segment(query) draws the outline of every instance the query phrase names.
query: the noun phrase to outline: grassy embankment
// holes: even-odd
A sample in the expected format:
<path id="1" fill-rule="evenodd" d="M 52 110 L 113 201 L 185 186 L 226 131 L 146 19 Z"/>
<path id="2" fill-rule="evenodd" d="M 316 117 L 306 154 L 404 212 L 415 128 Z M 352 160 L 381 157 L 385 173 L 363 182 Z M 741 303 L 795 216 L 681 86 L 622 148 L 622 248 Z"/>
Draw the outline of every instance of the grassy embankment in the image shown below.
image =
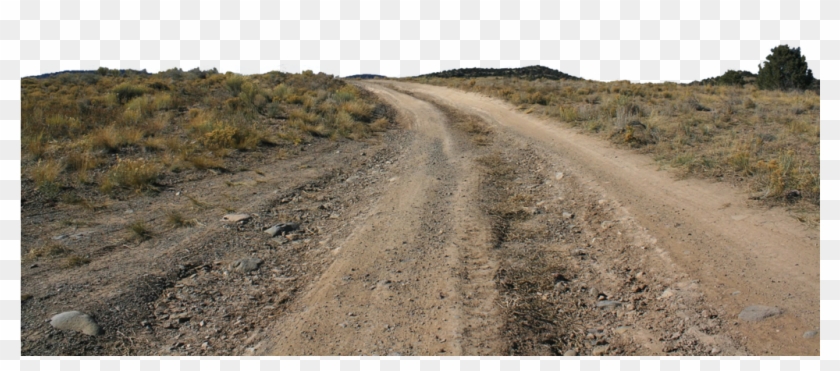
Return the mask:
<path id="1" fill-rule="evenodd" d="M 45 78 L 24 78 L 21 82 L 22 108 L 22 168 L 24 193 L 36 198 L 86 204 L 91 197 L 128 196 L 136 192 L 151 191 L 186 178 L 195 178 L 238 168 L 244 159 L 259 157 L 283 158 L 290 148 L 319 138 L 340 139 L 361 139 L 386 129 L 388 122 L 383 116 L 384 106 L 371 95 L 330 75 L 310 73 L 290 74 L 275 72 L 248 76 L 210 71 L 188 71 L 172 70 L 150 75 L 129 71 L 124 72 L 102 70 L 98 73 L 62 74 Z"/>
<path id="2" fill-rule="evenodd" d="M 819 170 L 819 95 L 813 91 L 797 92 L 765 91 L 748 84 L 743 87 L 735 86 L 682 85 L 673 83 L 651 84 L 635 84 L 625 81 L 607 83 L 581 80 L 529 80 L 512 77 L 445 78 L 433 77 L 417 77 L 411 81 L 456 88 L 500 98 L 509 102 L 528 113 L 547 116 L 622 146 L 631 147 L 653 156 L 661 166 L 675 169 L 683 175 L 710 178 L 736 183 L 750 190 L 753 198 L 762 199 L 771 204 L 794 203 L 806 209 L 818 208 L 820 195 Z"/>

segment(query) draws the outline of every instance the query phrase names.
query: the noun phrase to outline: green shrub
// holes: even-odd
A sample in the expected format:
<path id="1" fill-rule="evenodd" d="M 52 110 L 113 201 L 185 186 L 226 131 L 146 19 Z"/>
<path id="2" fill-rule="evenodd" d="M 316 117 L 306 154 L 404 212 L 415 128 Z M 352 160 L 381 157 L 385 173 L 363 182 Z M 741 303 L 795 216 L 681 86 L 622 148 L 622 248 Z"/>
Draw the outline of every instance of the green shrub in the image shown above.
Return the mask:
<path id="1" fill-rule="evenodd" d="M 806 89 L 810 87 L 814 81 L 813 73 L 808 67 L 805 56 L 802 55 L 799 47 L 791 48 L 786 45 L 780 45 L 772 49 L 765 62 L 759 65 L 759 70 L 756 82 L 760 89 L 777 89 L 781 90 L 800 89 Z"/>
<path id="2" fill-rule="evenodd" d="M 133 99 L 142 95 L 146 92 L 143 87 L 126 82 L 116 86 L 113 91 L 116 95 L 117 99 L 119 103 L 123 104 Z"/>

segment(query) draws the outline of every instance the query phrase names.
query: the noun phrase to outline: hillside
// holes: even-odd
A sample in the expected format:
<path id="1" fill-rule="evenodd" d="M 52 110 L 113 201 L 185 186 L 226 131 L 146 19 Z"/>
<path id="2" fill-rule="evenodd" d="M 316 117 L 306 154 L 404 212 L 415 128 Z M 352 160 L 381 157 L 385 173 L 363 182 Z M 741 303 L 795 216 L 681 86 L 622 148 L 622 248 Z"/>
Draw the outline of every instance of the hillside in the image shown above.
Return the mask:
<path id="1" fill-rule="evenodd" d="M 536 65 L 538 66 L 531 66 L 515 68 L 465 68 L 449 70 L 417 76 L 416 78 L 467 78 L 490 77 L 501 77 L 518 78 L 526 80 L 546 79 L 551 80 L 580 80 L 580 78 L 547 67 Z"/>

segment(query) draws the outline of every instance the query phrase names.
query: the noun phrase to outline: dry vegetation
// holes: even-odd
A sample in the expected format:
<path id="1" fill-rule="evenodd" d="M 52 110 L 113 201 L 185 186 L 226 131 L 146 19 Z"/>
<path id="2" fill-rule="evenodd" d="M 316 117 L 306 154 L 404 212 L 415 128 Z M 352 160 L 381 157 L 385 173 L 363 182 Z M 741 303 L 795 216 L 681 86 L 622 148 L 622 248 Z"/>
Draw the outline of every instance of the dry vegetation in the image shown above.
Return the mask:
<path id="1" fill-rule="evenodd" d="M 318 138 L 333 140 L 362 139 L 385 129 L 389 122 L 383 115 L 384 106 L 371 95 L 330 75 L 312 73 L 290 74 L 277 72 L 248 76 L 212 71 L 183 71 L 175 69 L 151 75 L 134 71 L 115 71 L 102 68 L 98 72 L 63 74 L 42 78 L 25 78 L 21 80 L 22 103 L 22 168 L 25 200 L 37 199 L 49 203 L 57 200 L 77 204 L 90 204 L 89 198 L 125 197 L 137 192 L 148 192 L 189 179 L 235 169 L 247 158 L 284 158 L 290 149 Z"/>
<path id="2" fill-rule="evenodd" d="M 803 206 L 819 204 L 819 112 L 820 102 L 819 95 L 813 91 L 788 92 L 760 90 L 750 84 L 743 86 L 689 86 L 672 83 L 656 84 L 635 84 L 625 81 L 607 83 L 581 80 L 528 80 L 505 77 L 453 78 L 419 77 L 412 81 L 457 88 L 501 98 L 530 113 L 545 115 L 617 143 L 653 155 L 660 165 L 677 169 L 683 174 L 739 183 L 750 189 L 755 197 L 774 203 L 806 200 Z"/>

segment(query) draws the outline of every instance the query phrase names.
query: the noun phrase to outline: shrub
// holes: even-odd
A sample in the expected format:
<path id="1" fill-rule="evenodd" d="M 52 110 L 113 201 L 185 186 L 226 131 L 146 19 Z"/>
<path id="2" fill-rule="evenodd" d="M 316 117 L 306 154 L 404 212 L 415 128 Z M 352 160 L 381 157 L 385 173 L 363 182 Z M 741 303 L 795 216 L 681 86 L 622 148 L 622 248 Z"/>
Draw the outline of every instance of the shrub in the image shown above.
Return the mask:
<path id="1" fill-rule="evenodd" d="M 351 101 L 341 105 L 341 109 L 351 115 L 355 119 L 360 121 L 369 122 L 372 118 L 374 107 L 373 105 L 366 103 L 362 101 Z"/>
<path id="2" fill-rule="evenodd" d="M 50 159 L 43 159 L 38 161 L 36 165 L 31 170 L 31 176 L 37 187 L 41 188 L 46 187 L 50 187 L 56 185 L 58 177 L 63 169 L 61 162 Z"/>
<path id="3" fill-rule="evenodd" d="M 238 96 L 242 90 L 243 85 L 246 83 L 246 79 L 242 75 L 231 74 L 225 79 L 224 84 L 230 93 L 234 96 Z"/>
<path id="4" fill-rule="evenodd" d="M 115 87 L 113 91 L 116 95 L 118 102 L 122 104 L 142 95 L 145 93 L 145 89 L 143 87 L 125 82 Z"/>
<path id="5" fill-rule="evenodd" d="M 791 48 L 786 45 L 780 45 L 772 49 L 765 62 L 759 65 L 759 70 L 756 81 L 757 84 L 760 89 L 778 89 L 782 90 L 799 89 L 806 89 L 810 87 L 814 80 L 812 72 L 808 67 L 805 56 L 802 55 L 799 47 Z"/>
<path id="6" fill-rule="evenodd" d="M 142 159 L 134 160 L 125 160 L 119 159 L 117 164 L 112 167 L 105 175 L 101 183 L 101 189 L 105 192 L 110 192 L 117 188 L 131 189 L 136 191 L 152 189 L 154 183 L 160 174 L 160 170 L 158 166 Z"/>
<path id="7" fill-rule="evenodd" d="M 92 133 L 90 138 L 90 142 L 94 149 L 102 149 L 108 152 L 114 153 L 125 146 L 137 144 L 143 138 L 143 134 L 142 130 L 135 128 L 129 128 L 119 129 L 113 125 L 112 125 L 99 129 Z"/>
<path id="8" fill-rule="evenodd" d="M 719 84 L 726 85 L 733 85 L 742 86 L 745 82 L 742 74 L 737 71 L 729 70 L 722 75 L 718 80 Z"/>

